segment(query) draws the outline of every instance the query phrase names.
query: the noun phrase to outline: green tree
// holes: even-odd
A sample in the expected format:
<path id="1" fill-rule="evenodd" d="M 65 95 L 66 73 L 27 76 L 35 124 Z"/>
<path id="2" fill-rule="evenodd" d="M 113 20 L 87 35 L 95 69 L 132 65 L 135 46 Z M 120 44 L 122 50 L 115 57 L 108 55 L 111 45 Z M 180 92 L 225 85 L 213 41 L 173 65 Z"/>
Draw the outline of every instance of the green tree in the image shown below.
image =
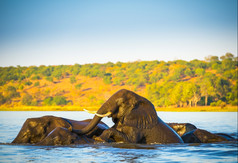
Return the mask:
<path id="1" fill-rule="evenodd" d="M 111 84 L 112 83 L 111 79 L 112 81 L 111 73 L 107 73 L 105 74 L 104 75 L 103 80 L 105 84 Z"/>
<path id="2" fill-rule="evenodd" d="M 31 81 L 26 81 L 24 84 L 29 86 L 33 84 L 32 83 Z"/>
<path id="3" fill-rule="evenodd" d="M 75 64 L 72 68 L 71 72 L 72 72 L 73 75 L 78 75 L 80 71 L 81 65 L 77 64 Z"/>
<path id="4" fill-rule="evenodd" d="M 177 67 L 174 71 L 173 75 L 171 76 L 169 80 L 172 81 L 178 81 L 180 79 L 182 79 L 180 78 L 184 76 L 184 67 Z"/>
<path id="5" fill-rule="evenodd" d="M 74 86 L 76 87 L 75 88 L 79 90 L 80 88 L 81 90 L 82 84 L 78 84 Z"/>
<path id="6" fill-rule="evenodd" d="M 53 82 L 53 77 L 46 77 L 46 80 L 50 82 Z"/>
<path id="7" fill-rule="evenodd" d="M 47 77 L 51 76 L 53 69 L 54 68 L 50 66 L 46 67 L 47 66 L 42 66 L 40 67 L 41 71 L 41 73 L 44 74 L 42 75 Z"/>
<path id="8" fill-rule="evenodd" d="M 41 79 L 39 75 L 36 75 L 31 78 L 33 80 L 40 80 Z"/>
<path id="9" fill-rule="evenodd" d="M 32 101 L 33 103 L 33 97 L 29 94 L 25 94 L 22 99 L 21 101 L 22 105 L 24 105 L 29 106 L 33 104 Z"/>
<path id="10" fill-rule="evenodd" d="M 155 83 L 153 83 L 149 85 L 146 85 L 146 93 L 147 97 L 154 105 L 159 106 L 160 93 L 159 92 L 159 86 Z"/>
<path id="11" fill-rule="evenodd" d="M 230 83 L 229 81 L 224 79 L 220 77 L 217 77 L 215 81 L 215 85 L 217 93 L 222 100 L 224 100 L 226 95 L 227 95 L 228 91 L 229 93 L 231 89 L 230 88 Z"/>
<path id="12" fill-rule="evenodd" d="M 195 87 L 193 87 L 192 92 L 193 92 L 193 96 L 192 100 L 194 103 L 195 107 L 197 107 L 197 103 L 200 101 L 201 97 L 200 89 L 198 85 L 195 85 Z"/>
<path id="13" fill-rule="evenodd" d="M 76 80 L 75 76 L 71 76 L 70 79 L 70 83 L 72 84 L 76 83 L 77 80 Z"/>
<path id="14" fill-rule="evenodd" d="M 66 97 L 62 96 L 55 96 L 53 99 L 52 104 L 55 105 L 66 105 L 67 103 Z"/>
<path id="15" fill-rule="evenodd" d="M 205 57 L 205 60 L 208 62 L 215 62 L 219 61 L 219 57 L 217 56 L 213 56 L 209 55 L 211 56 Z"/>
<path id="16" fill-rule="evenodd" d="M 3 96 L 1 92 L 0 93 L 0 105 L 4 104 L 6 101 L 5 97 Z"/>
<path id="17" fill-rule="evenodd" d="M 205 72 L 205 69 L 201 68 L 197 68 L 195 71 L 195 74 L 198 76 L 204 76 Z"/>
<path id="18" fill-rule="evenodd" d="M 40 85 L 39 81 L 35 82 L 34 85 L 35 87 L 40 86 Z"/>
<path id="19" fill-rule="evenodd" d="M 184 84 L 182 92 L 182 98 L 183 100 L 182 101 L 186 102 L 188 101 L 189 103 L 190 108 L 192 106 L 192 102 L 194 97 L 194 90 L 196 93 L 196 88 L 197 88 L 196 84 L 192 82 L 188 82 Z"/>
<path id="20" fill-rule="evenodd" d="M 171 102 L 176 105 L 181 107 L 183 106 L 183 102 L 185 102 L 183 96 L 183 90 L 184 84 L 182 82 L 178 82 L 180 83 L 177 83 L 175 87 L 174 87 L 172 92 L 170 96 Z"/>
<path id="21" fill-rule="evenodd" d="M 207 106 L 208 102 L 208 97 L 211 96 L 215 96 L 216 92 L 215 94 L 215 89 L 212 83 L 213 83 L 212 78 L 208 77 L 204 77 L 204 79 L 203 77 L 200 83 L 200 88 L 201 96 L 204 96 L 205 98 L 205 106 Z"/>
<path id="22" fill-rule="evenodd" d="M 51 76 L 57 79 L 58 80 L 62 79 L 63 77 L 62 73 L 63 74 L 62 72 L 63 68 L 62 64 L 61 66 L 57 66 L 52 69 L 52 71 Z"/>
<path id="23" fill-rule="evenodd" d="M 238 105 L 238 82 L 237 80 L 235 85 L 231 87 L 231 91 L 227 93 L 226 99 L 229 101 L 227 102 L 235 106 Z"/>
<path id="24" fill-rule="evenodd" d="M 49 96 L 51 97 L 47 97 L 43 100 L 43 104 L 47 106 L 49 106 L 53 104 L 53 97 Z"/>
<path id="25" fill-rule="evenodd" d="M 16 88 L 12 86 L 8 86 L 6 90 L 6 95 L 7 99 L 11 100 L 9 99 L 20 97 L 20 93 L 16 91 L 18 90 Z"/>

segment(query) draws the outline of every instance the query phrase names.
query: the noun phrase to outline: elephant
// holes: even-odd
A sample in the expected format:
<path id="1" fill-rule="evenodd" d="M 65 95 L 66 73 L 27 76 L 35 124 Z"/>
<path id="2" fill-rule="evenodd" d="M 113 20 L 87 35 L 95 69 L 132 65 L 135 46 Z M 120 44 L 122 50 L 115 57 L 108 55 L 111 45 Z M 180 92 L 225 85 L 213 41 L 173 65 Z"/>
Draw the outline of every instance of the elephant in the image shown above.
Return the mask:
<path id="1" fill-rule="evenodd" d="M 90 119 L 82 121 L 78 121 L 52 116 L 42 116 L 44 117 L 34 118 L 29 118 L 26 120 L 17 136 L 12 142 L 14 144 L 24 144 L 47 145 L 61 145 L 78 144 L 93 143 L 94 141 L 93 137 L 99 136 L 104 130 L 109 128 L 105 123 L 101 122 L 92 130 L 86 134 L 84 135 L 78 135 L 76 134 L 71 132 L 72 130 L 79 129 L 83 128 L 88 125 L 91 120 Z"/>
<path id="2" fill-rule="evenodd" d="M 226 134 L 214 134 L 209 132 L 205 130 L 200 129 L 196 129 L 194 130 L 193 130 L 183 135 L 182 138 L 183 139 L 185 143 L 209 143 L 220 142 L 229 141 L 236 140 L 230 136 Z"/>
<path id="3" fill-rule="evenodd" d="M 171 143 L 183 143 L 183 141 L 179 135 L 168 125 L 161 120 L 157 115 L 156 111 L 153 104 L 145 98 L 131 91 L 125 89 L 121 89 L 110 97 L 99 109 L 91 121 L 87 126 L 82 129 L 72 129 L 72 133 L 73 132 L 79 135 L 83 135 L 88 133 L 95 128 L 102 118 L 107 116 L 112 118 L 114 125 L 110 128 L 103 131 L 101 135 L 95 138 L 95 140 L 105 142 L 113 142 L 136 143 L 150 144 L 153 143 L 164 143 L 162 144 Z"/>
<path id="4" fill-rule="evenodd" d="M 210 143 L 228 141 L 235 141 L 236 139 L 229 135 L 222 133 L 217 133 L 215 134 L 202 129 L 198 129 L 195 125 L 188 123 L 167 123 L 170 127 L 174 129 L 179 135 L 183 139 L 184 143 Z"/>
<path id="5" fill-rule="evenodd" d="M 190 123 L 167 123 L 172 129 L 176 131 L 176 132 L 180 137 L 186 133 L 187 133 L 194 130 L 195 129 L 196 129 L 198 128 L 194 125 Z"/>

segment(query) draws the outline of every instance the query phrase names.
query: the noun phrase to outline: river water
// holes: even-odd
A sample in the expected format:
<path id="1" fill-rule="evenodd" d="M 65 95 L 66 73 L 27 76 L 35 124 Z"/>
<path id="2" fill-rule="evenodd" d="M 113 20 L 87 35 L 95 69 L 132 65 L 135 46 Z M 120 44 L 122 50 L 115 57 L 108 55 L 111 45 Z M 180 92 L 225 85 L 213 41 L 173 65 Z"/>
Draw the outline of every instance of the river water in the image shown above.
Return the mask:
<path id="1" fill-rule="evenodd" d="M 44 146 L 22 145 L 11 145 L 9 144 L 16 136 L 27 118 L 39 117 L 46 115 L 52 115 L 77 120 L 82 120 L 90 118 L 94 116 L 84 112 L 36 112 L 23 112 L 12 112 L 2 111 L 0 114 L 0 162 L 237 162 L 238 152 L 238 147 L 237 142 L 214 143 L 210 144 L 171 144 L 167 145 L 155 144 L 151 145 L 133 144 L 118 144 L 114 143 L 110 144 L 105 143 L 99 144 L 93 144 L 65 146 Z M 202 129 L 208 130 L 210 132 L 217 133 L 222 132 L 233 136 L 237 139 L 237 112 L 157 112 L 159 117 L 166 122 L 191 123 Z M 113 124 L 110 118 L 104 118 L 103 121 L 111 127 Z"/>

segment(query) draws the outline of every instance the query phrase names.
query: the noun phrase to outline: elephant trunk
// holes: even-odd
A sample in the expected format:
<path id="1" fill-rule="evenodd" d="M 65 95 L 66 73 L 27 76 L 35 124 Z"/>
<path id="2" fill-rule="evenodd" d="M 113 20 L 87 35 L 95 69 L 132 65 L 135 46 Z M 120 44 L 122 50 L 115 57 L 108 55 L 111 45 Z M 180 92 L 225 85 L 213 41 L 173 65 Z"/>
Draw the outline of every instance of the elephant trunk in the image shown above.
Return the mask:
<path id="1" fill-rule="evenodd" d="M 73 130 L 75 129 L 71 130 L 76 133 L 81 135 L 86 134 L 95 128 L 102 118 L 106 116 L 109 116 L 115 112 L 118 106 L 117 105 L 117 101 L 118 93 L 122 92 L 120 91 L 119 91 L 116 93 L 107 100 L 100 108 L 97 112 L 93 119 L 91 121 L 87 126 L 82 129 L 78 130 Z"/>
<path id="2" fill-rule="evenodd" d="M 98 123 L 99 123 L 102 118 L 103 117 L 100 117 L 96 115 L 94 117 L 87 126 L 79 130 L 72 129 L 72 132 L 76 133 L 80 135 L 86 134 L 95 128 Z"/>

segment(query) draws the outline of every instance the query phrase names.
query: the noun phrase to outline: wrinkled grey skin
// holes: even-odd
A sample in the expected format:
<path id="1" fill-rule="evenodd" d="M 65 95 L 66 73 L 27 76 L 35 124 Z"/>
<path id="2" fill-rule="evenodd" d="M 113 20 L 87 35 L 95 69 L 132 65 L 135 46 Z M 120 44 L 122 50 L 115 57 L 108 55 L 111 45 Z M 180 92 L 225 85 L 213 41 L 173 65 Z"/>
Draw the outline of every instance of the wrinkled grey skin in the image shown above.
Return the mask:
<path id="1" fill-rule="evenodd" d="M 70 132 L 74 129 L 81 129 L 88 125 L 91 120 L 77 121 L 72 120 L 59 117 L 49 116 L 42 116 L 44 117 L 36 118 L 30 118 L 26 120 L 17 136 L 13 141 L 12 143 L 19 144 L 25 144 L 30 143 L 28 144 L 45 145 L 60 145 L 79 144 L 92 143 L 94 142 L 93 137 L 98 136 L 104 131 L 104 130 L 109 128 L 107 125 L 102 122 L 101 122 L 90 132 L 84 135 L 78 135 L 72 132 Z"/>
<path id="2" fill-rule="evenodd" d="M 134 93 L 125 89 L 122 89 L 110 97 L 101 107 L 97 112 L 99 114 L 105 114 L 111 112 L 111 116 L 114 123 L 115 123 L 113 127 L 104 131 L 96 140 L 98 141 L 111 142 L 139 143 L 151 144 L 152 143 L 183 143 L 183 141 L 179 135 L 158 117 L 154 107 L 152 103 L 146 99 Z M 79 135 L 84 135 L 91 131 L 99 123 L 102 118 L 96 115 L 95 115 L 93 119 L 88 126 L 80 130 L 72 130 Z"/>

